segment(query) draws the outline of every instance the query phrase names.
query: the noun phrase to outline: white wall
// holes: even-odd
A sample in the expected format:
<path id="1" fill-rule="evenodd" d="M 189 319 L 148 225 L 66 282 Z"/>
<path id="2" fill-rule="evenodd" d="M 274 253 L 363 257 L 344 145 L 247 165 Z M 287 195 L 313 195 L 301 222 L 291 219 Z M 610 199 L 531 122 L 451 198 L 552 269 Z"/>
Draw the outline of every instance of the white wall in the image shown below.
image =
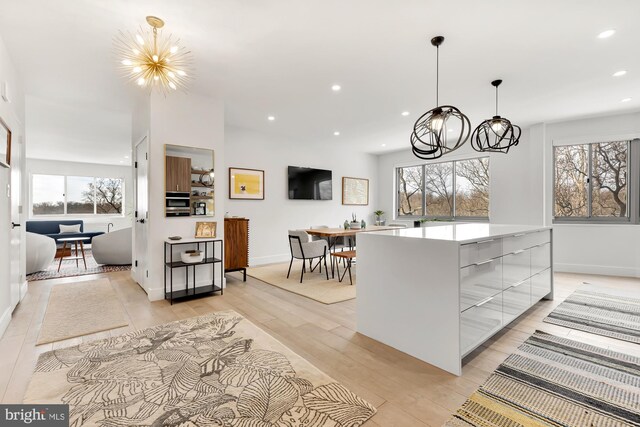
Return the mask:
<path id="1" fill-rule="evenodd" d="M 223 239 L 224 192 L 220 190 L 226 188 L 226 177 L 222 172 L 225 147 L 224 140 L 224 107 L 221 99 L 201 96 L 193 94 L 172 93 L 166 97 L 152 93 L 148 112 L 143 102 L 139 107 L 139 111 L 134 115 L 133 132 L 139 137 L 145 133 L 146 120 L 149 119 L 149 207 L 148 240 L 149 284 L 148 293 L 151 300 L 163 299 L 164 241 L 169 236 L 178 235 L 193 239 L 195 232 L 195 224 L 201 218 L 165 218 L 165 167 L 164 144 L 180 145 L 214 150 L 216 175 L 215 216 L 206 219 L 218 222 L 217 232 L 218 238 Z M 183 284 L 184 270 L 176 271 L 174 285 L 178 290 Z M 134 144 L 140 140 L 134 136 Z"/>
<path id="2" fill-rule="evenodd" d="M 489 154 L 490 160 L 490 221 L 495 223 L 518 224 L 542 224 L 542 207 L 537 198 L 531 196 L 533 192 L 542 194 L 541 184 L 543 156 L 537 145 L 529 143 L 529 130 L 524 130 L 519 145 L 512 148 L 508 154 L 495 153 Z M 378 197 L 380 208 L 384 211 L 387 221 L 406 222 L 401 219 L 396 218 L 395 200 L 395 169 L 400 166 L 409 166 L 428 163 L 415 157 L 410 149 L 410 143 L 407 137 L 407 149 L 378 156 L 379 185 L 378 190 Z M 456 160 L 485 156 L 487 154 L 475 152 L 467 142 L 461 149 L 432 162 Z M 407 223 L 412 225 L 412 221 L 406 221 Z"/>
<path id="3" fill-rule="evenodd" d="M 10 169 L 0 167 L 0 337 L 4 332 L 9 323 L 11 316 L 10 256 L 9 257 L 10 241 L 9 225 L 11 221 L 10 211 L 11 203 L 8 190 L 10 182 Z M 24 137 L 24 96 L 20 79 L 3 41 L 0 36 L 0 83 L 6 82 L 9 88 L 10 102 L 6 102 L 0 98 L 0 117 L 12 131 L 12 138 L 16 142 Z M 22 242 L 24 242 L 24 231 L 21 231 Z M 14 165 L 14 167 L 24 167 L 24 165 Z M 24 243 L 20 248 L 24 252 Z M 24 267 L 24 262 L 20 263 Z"/>
<path id="4" fill-rule="evenodd" d="M 133 208 L 133 190 L 132 167 L 101 164 L 70 162 L 39 159 L 27 159 L 27 172 L 29 189 L 31 185 L 31 175 L 36 174 L 45 174 L 75 176 L 86 176 L 124 179 L 124 215 L 80 215 L 58 216 L 32 216 L 32 201 L 28 200 L 27 210 L 31 220 L 83 219 L 85 231 L 107 231 L 107 224 L 113 223 L 112 231 L 132 226 Z"/>
<path id="5" fill-rule="evenodd" d="M 250 221 L 250 265 L 256 265 L 290 260 L 287 236 L 288 229 L 306 228 L 315 225 L 339 226 L 355 212 L 359 220 L 363 218 L 370 224 L 375 220 L 372 212 L 379 208 L 376 189 L 378 181 L 376 156 L 350 150 L 347 143 L 341 148 L 305 144 L 304 142 L 270 137 L 251 131 L 227 126 L 225 134 L 225 157 L 223 175 L 228 175 L 228 167 L 235 167 L 265 170 L 265 200 L 228 200 L 228 187 L 221 187 L 216 174 L 216 192 L 225 196 L 225 209 L 232 216 L 247 217 Z M 332 170 L 333 180 L 333 199 L 328 201 L 288 200 L 287 166 L 301 166 Z M 342 206 L 342 180 L 344 176 L 370 179 L 370 197 L 368 206 Z"/>
<path id="6" fill-rule="evenodd" d="M 640 225 L 554 224 L 554 263 L 557 271 L 580 272 L 640 277 Z M 552 224 L 552 146 L 560 144 L 597 142 L 636 138 L 640 137 L 640 113 L 632 113 L 547 124 L 543 139 L 537 139 L 536 144 L 545 144 L 545 186 L 546 224 Z M 636 185 L 635 190 L 630 186 L 631 191 L 638 191 L 638 183 L 631 183 L 631 186 Z"/>

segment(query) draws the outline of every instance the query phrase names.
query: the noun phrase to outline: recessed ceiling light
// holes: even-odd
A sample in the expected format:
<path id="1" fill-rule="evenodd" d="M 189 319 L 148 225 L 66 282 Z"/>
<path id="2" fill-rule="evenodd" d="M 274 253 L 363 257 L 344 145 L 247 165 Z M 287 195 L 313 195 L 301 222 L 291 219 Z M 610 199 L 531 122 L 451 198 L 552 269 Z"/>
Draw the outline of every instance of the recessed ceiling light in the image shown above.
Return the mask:
<path id="1" fill-rule="evenodd" d="M 386 144 L 381 144 L 382 147 L 386 147 Z"/>
<path id="2" fill-rule="evenodd" d="M 632 98 L 628 97 L 626 98 L 624 98 L 620 101 L 623 102 L 628 102 L 632 100 Z"/>
<path id="3" fill-rule="evenodd" d="M 333 84 L 335 85 L 331 85 L 333 86 L 331 87 L 332 91 L 337 92 L 341 90 L 341 86 L 337 84 Z"/>
<path id="4" fill-rule="evenodd" d="M 609 29 L 611 30 L 606 30 L 602 32 L 598 35 L 598 38 L 603 39 L 608 38 L 615 34 L 615 30 Z"/>
<path id="5" fill-rule="evenodd" d="M 453 132 L 453 129 L 449 128 L 451 129 L 446 130 L 449 132 Z"/>
<path id="6" fill-rule="evenodd" d="M 616 72 L 611 76 L 616 77 L 624 76 L 627 72 L 626 70 L 625 70 L 621 70 Z"/>
<path id="7" fill-rule="evenodd" d="M 267 120 L 272 121 L 276 120 L 275 119 L 275 116 L 271 115 L 267 117 Z"/>
<path id="8" fill-rule="evenodd" d="M 120 160 L 119 163 L 121 163 L 121 164 L 125 162 L 122 160 Z"/>
<path id="9" fill-rule="evenodd" d="M 127 155 L 124 156 L 125 159 L 129 159 L 129 156 Z"/>
<path id="10" fill-rule="evenodd" d="M 407 111 L 405 111 L 400 114 L 403 116 L 408 116 L 410 113 Z"/>
<path id="11" fill-rule="evenodd" d="M 340 134 L 340 132 L 338 131 L 334 131 L 333 134 L 335 136 L 339 136 Z"/>

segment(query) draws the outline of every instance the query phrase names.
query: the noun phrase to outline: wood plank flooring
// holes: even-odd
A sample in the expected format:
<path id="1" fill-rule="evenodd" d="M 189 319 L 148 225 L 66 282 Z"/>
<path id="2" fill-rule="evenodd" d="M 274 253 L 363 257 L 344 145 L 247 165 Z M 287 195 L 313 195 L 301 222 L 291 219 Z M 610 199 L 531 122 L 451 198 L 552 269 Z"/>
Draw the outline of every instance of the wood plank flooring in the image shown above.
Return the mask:
<path id="1" fill-rule="evenodd" d="M 2 403 L 21 403 L 39 353 L 155 325 L 220 310 L 233 309 L 253 322 L 313 364 L 376 406 L 379 412 L 365 425 L 370 426 L 440 426 L 512 351 L 537 329 L 624 352 L 638 354 L 638 345 L 545 323 L 541 320 L 558 304 L 585 282 L 634 291 L 640 296 L 640 279 L 570 274 L 556 274 L 556 300 L 539 303 L 480 348 L 466 358 L 462 376 L 457 377 L 355 332 L 356 322 L 355 299 L 328 306 L 250 278 L 243 284 L 238 273 L 228 274 L 225 294 L 170 305 L 164 301 L 150 303 L 142 289 L 133 281 L 128 271 L 71 278 L 55 279 L 30 283 L 28 294 L 15 311 L 10 326 L 0 341 L 0 395 Z M 35 344 L 44 316 L 51 286 L 108 277 L 126 310 L 130 324 L 126 327 L 41 346 Z"/>

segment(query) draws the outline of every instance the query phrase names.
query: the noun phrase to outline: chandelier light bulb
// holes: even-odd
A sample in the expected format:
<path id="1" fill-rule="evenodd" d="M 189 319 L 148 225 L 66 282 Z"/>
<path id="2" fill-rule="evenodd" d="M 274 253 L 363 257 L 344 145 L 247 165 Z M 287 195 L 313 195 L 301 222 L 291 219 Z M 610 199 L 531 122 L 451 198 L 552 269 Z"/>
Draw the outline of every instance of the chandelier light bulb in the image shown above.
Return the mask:
<path id="1" fill-rule="evenodd" d="M 491 122 L 491 127 L 493 131 L 497 134 L 501 133 L 501 132 L 503 129 L 503 124 L 501 120 L 497 119 L 493 119 Z"/>
<path id="2" fill-rule="evenodd" d="M 442 128 L 444 124 L 444 120 L 440 115 L 436 115 L 432 117 L 432 118 L 429 122 L 428 126 L 432 131 L 439 132 Z"/>
<path id="3" fill-rule="evenodd" d="M 160 18 L 149 16 L 145 19 L 150 27 L 142 28 L 136 32 L 121 32 L 115 42 L 115 49 L 120 59 L 123 74 L 133 82 L 136 82 L 139 86 L 157 89 L 165 94 L 178 89 L 185 89 L 186 85 L 189 80 L 189 68 L 192 63 L 191 53 L 181 46 L 180 41 L 171 35 L 165 35 L 159 30 L 164 27 L 164 23 Z"/>

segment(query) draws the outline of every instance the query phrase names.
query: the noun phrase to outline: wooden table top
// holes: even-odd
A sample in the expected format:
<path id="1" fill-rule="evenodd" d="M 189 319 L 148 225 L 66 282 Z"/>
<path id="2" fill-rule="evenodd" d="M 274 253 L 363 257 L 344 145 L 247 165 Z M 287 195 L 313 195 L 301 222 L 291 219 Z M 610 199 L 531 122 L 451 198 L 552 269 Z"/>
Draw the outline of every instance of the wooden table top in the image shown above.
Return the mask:
<path id="1" fill-rule="evenodd" d="M 304 230 L 310 235 L 322 237 L 333 237 L 348 236 L 352 236 L 358 233 L 365 232 L 384 231 L 395 230 L 403 227 L 387 226 L 380 226 L 370 225 L 363 229 L 353 229 L 333 228 L 326 228 L 312 229 Z"/>

